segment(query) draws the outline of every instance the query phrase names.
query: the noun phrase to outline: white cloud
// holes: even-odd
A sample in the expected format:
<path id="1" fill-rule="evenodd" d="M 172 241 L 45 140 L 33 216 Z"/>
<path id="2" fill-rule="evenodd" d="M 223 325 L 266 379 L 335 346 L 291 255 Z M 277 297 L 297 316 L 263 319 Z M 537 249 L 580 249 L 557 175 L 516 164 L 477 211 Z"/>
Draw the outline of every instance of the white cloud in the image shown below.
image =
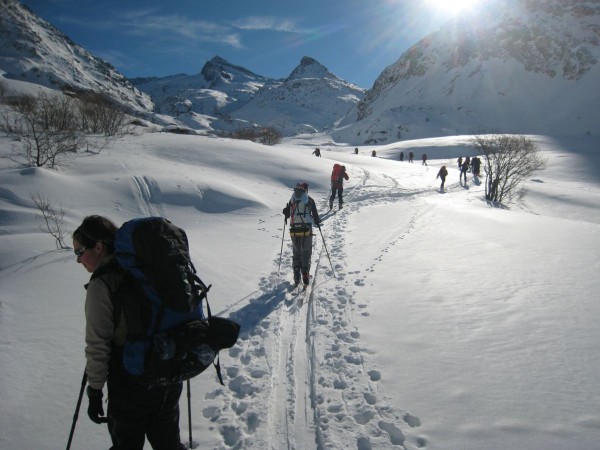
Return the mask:
<path id="1" fill-rule="evenodd" d="M 288 19 L 283 19 L 267 16 L 252 16 L 232 22 L 232 26 L 245 30 L 267 30 L 284 32 L 295 33 L 304 33 L 308 31 L 301 28 L 292 20 Z"/>

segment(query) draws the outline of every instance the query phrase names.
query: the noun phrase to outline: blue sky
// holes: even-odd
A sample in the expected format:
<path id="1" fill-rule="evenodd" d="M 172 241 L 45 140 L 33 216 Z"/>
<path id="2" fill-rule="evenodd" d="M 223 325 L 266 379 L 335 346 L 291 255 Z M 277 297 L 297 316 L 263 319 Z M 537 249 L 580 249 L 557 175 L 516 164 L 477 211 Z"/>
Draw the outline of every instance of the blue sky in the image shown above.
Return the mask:
<path id="1" fill-rule="evenodd" d="M 301 2 L 286 0 L 173 0 L 169 2 L 153 0 L 21 0 L 35 13 L 52 24 L 90 52 L 108 61 L 127 77 L 172 75 L 180 73 L 193 74 L 200 71 L 204 63 L 216 55 L 261 75 L 273 78 L 286 78 L 305 55 L 314 58 L 339 77 L 364 88 L 370 88 L 383 69 L 394 62 L 412 45 L 451 18 L 451 12 L 432 0 L 305 0 Z"/>

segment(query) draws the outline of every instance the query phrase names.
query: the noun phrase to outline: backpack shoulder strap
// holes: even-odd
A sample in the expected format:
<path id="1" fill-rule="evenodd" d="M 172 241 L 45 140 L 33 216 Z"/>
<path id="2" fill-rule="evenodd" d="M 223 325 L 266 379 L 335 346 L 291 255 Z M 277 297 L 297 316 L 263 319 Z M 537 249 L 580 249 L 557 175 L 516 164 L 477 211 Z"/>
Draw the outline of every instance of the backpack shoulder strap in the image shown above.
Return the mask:
<path id="1" fill-rule="evenodd" d="M 120 267 L 116 259 L 113 259 L 92 274 L 90 281 L 96 278 L 105 285 L 110 294 L 110 298 L 113 308 L 113 323 L 116 330 L 121 318 L 123 307 L 120 293 L 124 280 L 127 275 L 125 270 Z M 116 286 L 112 286 L 106 279 L 108 273 L 117 273 L 120 278 Z"/>

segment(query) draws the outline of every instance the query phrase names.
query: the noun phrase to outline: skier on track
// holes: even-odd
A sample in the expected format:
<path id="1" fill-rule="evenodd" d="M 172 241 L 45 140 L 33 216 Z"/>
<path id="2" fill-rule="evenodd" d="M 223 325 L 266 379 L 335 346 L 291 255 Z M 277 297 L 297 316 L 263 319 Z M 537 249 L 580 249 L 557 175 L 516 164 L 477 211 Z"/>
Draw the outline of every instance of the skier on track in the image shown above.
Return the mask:
<path id="1" fill-rule="evenodd" d="M 314 200 L 308 194 L 308 183 L 298 183 L 294 189 L 294 193 L 283 210 L 283 213 L 286 219 L 290 219 L 290 233 L 293 251 L 293 260 L 294 284 L 299 285 L 301 276 L 305 288 L 309 283 L 309 278 L 312 250 L 312 228 L 313 224 L 318 227 L 320 224 L 320 220 Z"/>

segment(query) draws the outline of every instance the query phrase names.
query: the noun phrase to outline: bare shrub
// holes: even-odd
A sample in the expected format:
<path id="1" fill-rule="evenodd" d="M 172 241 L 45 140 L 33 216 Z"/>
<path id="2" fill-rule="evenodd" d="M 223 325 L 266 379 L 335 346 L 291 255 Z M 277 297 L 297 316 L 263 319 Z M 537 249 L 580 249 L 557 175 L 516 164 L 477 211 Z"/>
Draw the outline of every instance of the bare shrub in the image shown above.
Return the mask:
<path id="1" fill-rule="evenodd" d="M 79 101 L 78 104 L 81 130 L 85 133 L 92 134 L 100 134 L 106 136 L 115 136 L 125 134 L 127 126 L 127 116 L 124 110 L 101 94 L 91 92 L 83 93 L 78 96 Z"/>
<path id="2" fill-rule="evenodd" d="M 506 135 L 477 135 L 474 140 L 474 146 L 483 157 L 484 169 L 486 174 L 485 195 L 486 199 L 491 202 L 501 203 L 505 200 L 522 193 L 519 187 L 523 180 L 534 172 L 545 167 L 545 159 L 541 156 L 538 148 L 534 141 L 524 136 Z"/>
<path id="3" fill-rule="evenodd" d="M 224 136 L 235 139 L 248 140 L 266 145 L 275 145 L 281 141 L 281 134 L 275 129 L 271 127 L 266 127 L 264 128 L 246 128 L 233 131 L 224 134 Z"/>
<path id="4" fill-rule="evenodd" d="M 265 145 L 274 145 L 281 142 L 282 137 L 280 133 L 275 129 L 271 127 L 267 127 L 260 130 L 258 136 L 258 142 L 259 142 Z"/>
<path id="5" fill-rule="evenodd" d="M 52 202 L 38 192 L 31 197 L 34 204 L 40 212 L 36 217 L 44 220 L 45 225 L 40 229 L 50 234 L 55 240 L 57 249 L 65 249 L 70 248 L 65 242 L 66 235 L 64 218 L 67 212 L 64 208 L 61 202 Z"/>
<path id="6" fill-rule="evenodd" d="M 61 96 L 50 96 L 46 94 L 41 94 L 37 96 L 25 95 L 17 97 L 11 100 L 10 105 L 17 115 L 3 114 L 3 126 L 6 131 L 15 134 L 23 143 L 21 156 L 25 158 L 27 164 L 31 166 L 42 167 L 46 166 L 53 167 L 59 162 L 60 157 L 69 152 L 75 152 L 84 140 L 82 134 L 79 130 L 77 118 L 77 110 L 73 99 Z"/>

